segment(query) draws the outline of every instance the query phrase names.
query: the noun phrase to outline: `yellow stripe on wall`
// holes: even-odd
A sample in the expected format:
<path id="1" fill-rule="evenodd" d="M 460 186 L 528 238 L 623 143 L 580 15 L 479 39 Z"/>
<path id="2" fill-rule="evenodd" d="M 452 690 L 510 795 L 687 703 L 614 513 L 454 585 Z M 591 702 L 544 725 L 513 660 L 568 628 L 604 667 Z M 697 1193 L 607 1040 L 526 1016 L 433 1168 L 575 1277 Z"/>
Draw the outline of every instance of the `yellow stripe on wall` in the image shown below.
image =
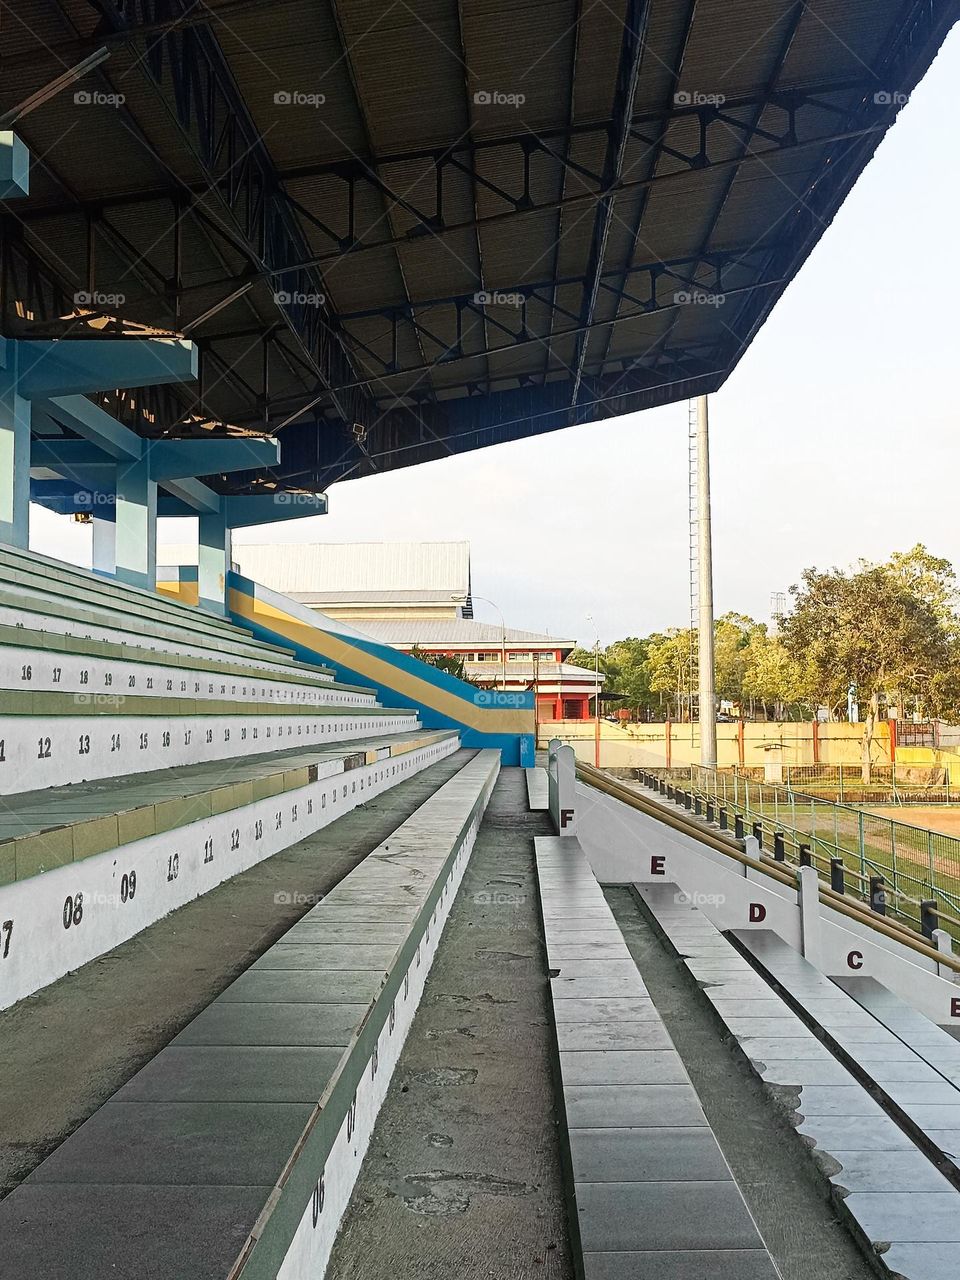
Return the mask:
<path id="1" fill-rule="evenodd" d="M 347 667 L 374 683 L 385 686 L 410 699 L 411 703 L 425 705 L 457 722 L 480 732 L 495 734 L 528 734 L 533 732 L 534 714 L 532 709 L 483 707 L 474 704 L 369 652 L 350 643 L 349 639 L 324 630 L 295 618 L 236 588 L 230 588 L 230 608 L 234 615 L 260 626 L 293 643 L 308 648 L 335 665 Z"/>

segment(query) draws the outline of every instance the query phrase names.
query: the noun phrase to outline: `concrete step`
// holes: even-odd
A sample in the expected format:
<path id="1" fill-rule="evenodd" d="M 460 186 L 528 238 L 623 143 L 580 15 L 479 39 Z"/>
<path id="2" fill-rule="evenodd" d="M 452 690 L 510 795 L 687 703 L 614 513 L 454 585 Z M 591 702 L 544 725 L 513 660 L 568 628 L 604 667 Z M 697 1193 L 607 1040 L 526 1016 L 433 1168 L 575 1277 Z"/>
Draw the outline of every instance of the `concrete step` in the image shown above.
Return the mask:
<path id="1" fill-rule="evenodd" d="M 739 931 L 734 935 L 768 981 L 784 996 L 825 1045 L 858 1079 L 959 1188 L 960 1184 L 960 1043 L 871 978 L 831 980 L 818 972 L 810 963 L 770 931 Z"/>
<path id="2" fill-rule="evenodd" d="M 547 772 L 545 768 L 537 766 L 525 769 L 525 778 L 528 802 L 528 806 L 531 811 L 547 811 L 549 806 L 549 789 Z"/>
<path id="3" fill-rule="evenodd" d="M 321 1275 L 442 931 L 499 768 L 499 752 L 480 752 L 302 919 L 297 942 L 281 939 L 0 1204 L 5 1261 L 20 1280 L 69 1274 L 75 1280 L 228 1279 L 242 1262 L 245 1280 L 272 1280 L 279 1275 Z M 381 942 L 384 909 L 403 929 Z M 73 1222 L 71 1233 L 49 1231 L 50 1214 Z M 317 935 L 307 941 L 302 927 L 309 924 Z"/>
<path id="4" fill-rule="evenodd" d="M 557 1116 L 554 1039 L 551 1026 L 534 858 L 534 838 L 550 830 L 547 816 L 528 812 L 523 770 L 502 768 L 409 1036 L 380 1116 L 327 1270 L 326 1280 L 444 1280 L 455 1277 L 573 1280 Z"/>
<path id="5" fill-rule="evenodd" d="M 830 1185 L 834 1204 L 880 1273 L 911 1280 L 945 1280 L 956 1273 L 952 1249 L 944 1250 L 944 1242 L 959 1239 L 960 1193 L 876 1098 L 719 930 L 672 884 L 638 886 L 637 890 L 665 940 L 683 962 L 727 1033 L 733 1038 L 777 1104 L 804 1139 L 807 1150 Z M 818 971 L 802 972 L 789 962 L 807 996 L 818 992 L 821 1011 L 828 1021 L 842 1020 L 850 1002 L 836 986 L 832 997 L 816 981 Z M 849 1029 L 865 1052 L 883 1030 L 876 1022 Z"/>
<path id="6" fill-rule="evenodd" d="M 691 1274 L 726 1280 L 776 1280 L 778 1273 L 707 1120 L 685 1068 L 651 999 L 586 857 L 575 837 L 538 837 L 536 855 L 579 1238 L 584 1280 L 635 1280 L 640 1277 Z"/>
<path id="7" fill-rule="evenodd" d="M 398 708 L 283 705 L 115 694 L 15 693 L 0 694 L 0 794 L 5 795 L 127 774 L 229 759 L 241 752 L 252 755 L 327 741 L 344 742 L 375 734 L 386 735 L 415 731 L 419 726 L 416 710 Z"/>
<path id="8" fill-rule="evenodd" d="M 0 1199 L 147 1062 L 331 890 L 474 755 L 461 749 L 381 792 L 295 844 L 247 868 L 144 929 L 139 934 L 0 1014 L 0 1065 L 5 1085 L 0 1092 Z"/>
<path id="9" fill-rule="evenodd" d="M 263 691 L 261 695 L 283 699 L 329 688 L 347 690 L 359 687 L 333 683 L 333 674 L 328 668 L 246 659 L 236 661 L 224 655 L 187 655 L 177 648 L 165 651 L 135 643 L 122 643 L 18 625 L 0 624 L 0 689 L 62 690 L 84 692 L 134 688 L 144 691 L 150 680 L 158 691 L 186 693 L 213 692 L 217 682 L 242 682 Z M 371 697 L 370 690 L 358 690 Z"/>
<path id="10" fill-rule="evenodd" d="M 0 825 L 0 929 L 0 1009 L 14 1003 L 137 933 L 157 919 L 244 869 L 299 841 L 342 814 L 458 749 L 456 733 L 419 731 L 165 770 L 156 773 L 31 793 L 6 799 Z"/>

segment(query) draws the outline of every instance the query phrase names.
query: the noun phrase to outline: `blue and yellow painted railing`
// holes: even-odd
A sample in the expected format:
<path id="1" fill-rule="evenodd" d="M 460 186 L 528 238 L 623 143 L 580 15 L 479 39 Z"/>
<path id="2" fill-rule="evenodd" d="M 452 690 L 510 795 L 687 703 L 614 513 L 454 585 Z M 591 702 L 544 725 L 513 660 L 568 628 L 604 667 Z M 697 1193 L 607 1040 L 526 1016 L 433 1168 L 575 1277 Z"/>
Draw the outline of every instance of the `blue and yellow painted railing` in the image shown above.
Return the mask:
<path id="1" fill-rule="evenodd" d="M 340 680 L 373 688 L 383 705 L 417 708 L 423 727 L 458 729 L 464 747 L 500 748 L 504 765 L 534 766 L 534 692 L 483 690 L 328 619 L 331 630 L 319 625 L 317 615 L 309 609 L 232 571 L 228 579 L 228 607 L 231 620 L 253 632 L 256 638 L 291 649 L 299 660 L 334 667 Z"/>

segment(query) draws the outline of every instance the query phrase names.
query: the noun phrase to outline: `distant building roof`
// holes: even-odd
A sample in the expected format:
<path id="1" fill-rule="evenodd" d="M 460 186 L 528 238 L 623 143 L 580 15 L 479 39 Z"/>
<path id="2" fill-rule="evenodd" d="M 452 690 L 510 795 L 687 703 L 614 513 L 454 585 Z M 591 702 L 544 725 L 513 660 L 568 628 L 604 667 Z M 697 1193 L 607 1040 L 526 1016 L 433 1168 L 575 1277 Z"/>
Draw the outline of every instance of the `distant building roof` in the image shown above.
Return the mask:
<path id="1" fill-rule="evenodd" d="M 459 604 L 466 618 L 472 616 L 469 542 L 409 542 L 397 543 L 237 544 L 232 553 L 242 574 L 278 591 L 287 593 L 305 603 L 329 604 L 336 603 L 394 602 Z"/>
<path id="2" fill-rule="evenodd" d="M 603 672 L 596 674 L 594 670 L 567 663 L 558 664 L 554 662 L 542 661 L 535 666 L 533 662 L 517 662 L 508 660 L 506 664 L 506 677 L 509 682 L 532 681 L 536 674 L 540 686 L 566 681 L 603 686 L 607 678 Z M 503 673 L 503 665 L 499 662 L 470 663 L 465 664 L 466 674 L 472 679 L 499 681 Z"/>
<path id="3" fill-rule="evenodd" d="M 504 631 L 499 623 L 484 623 L 472 619 L 457 618 L 453 619 L 364 620 L 362 626 L 363 632 L 381 643 L 393 645 L 480 645 L 492 649 L 500 646 L 504 638 L 509 645 L 524 644 L 545 649 L 571 649 L 576 646 L 574 641 L 543 634 L 509 628 Z"/>

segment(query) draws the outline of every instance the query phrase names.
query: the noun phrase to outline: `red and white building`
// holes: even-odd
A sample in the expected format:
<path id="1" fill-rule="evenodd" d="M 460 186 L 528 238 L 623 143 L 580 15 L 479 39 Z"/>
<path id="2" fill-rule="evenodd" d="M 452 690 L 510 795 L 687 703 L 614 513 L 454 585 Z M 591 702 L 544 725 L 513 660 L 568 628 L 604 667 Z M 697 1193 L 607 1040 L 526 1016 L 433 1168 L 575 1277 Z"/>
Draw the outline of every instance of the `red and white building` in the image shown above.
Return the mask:
<path id="1" fill-rule="evenodd" d="M 235 545 L 233 553 L 242 573 L 338 621 L 345 622 L 372 639 L 402 651 L 450 656 L 463 659 L 465 676 L 487 687 L 516 691 L 535 689 L 538 721 L 587 719 L 593 714 L 594 700 L 603 685 L 604 675 L 564 661 L 577 645 L 571 640 L 474 619 L 469 543 L 277 544 Z"/>

